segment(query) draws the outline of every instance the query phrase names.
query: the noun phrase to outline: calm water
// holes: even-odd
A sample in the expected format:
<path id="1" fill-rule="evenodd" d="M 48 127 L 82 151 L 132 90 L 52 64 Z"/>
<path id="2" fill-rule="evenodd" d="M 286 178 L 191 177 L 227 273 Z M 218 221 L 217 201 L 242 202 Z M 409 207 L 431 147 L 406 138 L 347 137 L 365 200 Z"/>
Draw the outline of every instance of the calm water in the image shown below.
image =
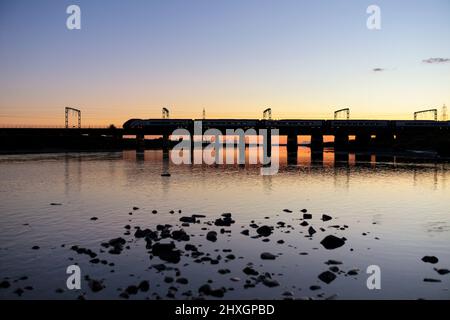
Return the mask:
<path id="1" fill-rule="evenodd" d="M 322 159 L 311 161 L 308 149 L 300 148 L 297 165 L 287 165 L 284 156 L 279 174 L 272 176 L 260 176 L 258 166 L 179 166 L 163 163 L 161 151 L 146 151 L 142 157 L 132 151 L 113 153 L 18 155 L 0 157 L 0 281 L 7 280 L 11 286 L 0 290 L 0 299 L 18 298 L 15 289 L 32 286 L 21 295 L 21 299 L 73 299 L 84 293 L 86 298 L 118 298 L 124 288 L 148 279 L 151 289 L 129 297 L 139 299 L 165 297 L 170 287 L 175 298 L 186 298 L 183 293 L 190 290 L 197 297 L 199 287 L 211 279 L 213 288 L 226 287 L 225 298 L 257 298 L 280 299 L 287 290 L 295 299 L 300 297 L 351 299 L 355 298 L 384 299 L 450 298 L 450 274 L 440 275 L 433 268 L 450 269 L 450 168 L 448 164 L 408 163 L 398 158 L 349 155 L 349 161 L 336 162 L 332 152 L 326 152 Z M 149 266 L 162 263 L 158 256 L 150 259 L 143 239 L 134 238 L 134 226 L 156 230 L 157 224 L 172 224 L 175 231 L 181 227 L 180 216 L 205 215 L 199 222 L 183 228 L 191 238 L 186 242 L 174 242 L 183 251 L 186 243 L 194 244 L 203 252 L 213 258 L 222 257 L 218 264 L 198 263 L 185 251 L 179 263 L 165 265 L 177 269 L 159 272 Z M 83 279 L 81 291 L 66 290 L 66 267 L 77 262 L 84 276 L 103 281 L 105 288 L 94 294 Z M 269 272 L 280 285 L 272 288 L 257 282 L 253 288 L 244 289 L 245 280 L 255 282 L 241 270 L 250 262 L 259 273 Z M 366 267 L 377 264 L 381 269 L 381 290 L 368 290 L 366 286 Z M 285 222 L 287 227 L 274 229 L 267 242 L 251 237 L 257 233 L 249 225 L 254 221 L 258 225 L 277 226 L 277 222 Z M 111 255 L 100 244 L 116 237 L 124 237 L 130 246 L 119 255 Z M 324 263 L 330 259 L 342 261 L 336 279 L 328 285 L 317 278 L 330 267 Z M 90 263 L 90 257 L 70 250 L 72 244 L 88 248 L 115 266 Z M 319 242 L 328 234 L 347 238 L 345 245 L 334 250 L 326 250 Z M 237 223 L 223 228 L 232 232 L 220 234 L 221 228 L 210 223 L 228 211 Z M 311 237 L 306 237 L 308 227 L 300 226 L 303 207 L 314 216 L 307 222 L 318 231 Z M 177 277 L 176 270 L 189 284 L 165 283 L 165 276 Z M 217 242 L 206 241 L 205 236 L 210 229 L 218 231 Z M 440 260 L 436 265 L 420 261 L 426 255 L 435 256 Z M 261 260 L 261 252 L 270 252 L 278 256 L 275 260 Z M 223 249 L 230 249 L 237 259 L 228 260 Z M 325 223 L 319 219 L 324 212 L 334 218 Z M 346 275 L 352 269 L 360 269 L 357 275 Z M 124 235 L 128 223 L 131 227 L 131 235 Z M 243 229 L 250 229 L 250 237 L 240 233 Z M 169 170 L 171 177 L 162 177 L 161 172 Z M 334 225 L 349 226 L 343 230 L 330 227 Z M 424 282 L 424 278 L 436 279 L 442 282 Z M 230 273 L 220 274 L 218 269 L 229 269 Z M 313 285 L 321 286 L 319 290 L 310 290 Z M 231 281 L 231 277 L 238 277 L 241 281 Z"/>

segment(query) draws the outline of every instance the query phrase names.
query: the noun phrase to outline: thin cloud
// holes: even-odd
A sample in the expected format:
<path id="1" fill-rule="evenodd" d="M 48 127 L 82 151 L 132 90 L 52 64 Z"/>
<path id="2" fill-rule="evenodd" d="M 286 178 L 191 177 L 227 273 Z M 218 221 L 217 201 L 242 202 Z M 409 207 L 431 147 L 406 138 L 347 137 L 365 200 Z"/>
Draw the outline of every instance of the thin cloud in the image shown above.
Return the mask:
<path id="1" fill-rule="evenodd" d="M 430 64 L 437 64 L 450 62 L 450 58 L 430 58 L 429 59 L 421 60 L 425 63 Z"/>

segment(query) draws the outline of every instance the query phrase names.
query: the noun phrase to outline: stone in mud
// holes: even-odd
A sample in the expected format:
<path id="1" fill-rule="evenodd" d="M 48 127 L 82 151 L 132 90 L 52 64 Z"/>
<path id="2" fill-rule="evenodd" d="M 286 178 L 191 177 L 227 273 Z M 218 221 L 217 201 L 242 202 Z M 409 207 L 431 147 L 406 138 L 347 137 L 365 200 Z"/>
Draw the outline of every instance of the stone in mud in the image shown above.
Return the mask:
<path id="1" fill-rule="evenodd" d="M 101 291 L 104 287 L 101 281 L 96 280 L 92 279 L 90 279 L 88 283 L 89 288 L 95 293 Z"/>
<path id="2" fill-rule="evenodd" d="M 259 274 L 260 273 L 252 268 L 253 267 L 248 266 L 243 269 L 244 274 L 251 275 L 255 276 Z"/>
<path id="3" fill-rule="evenodd" d="M 186 278 L 181 277 L 183 278 L 178 278 L 176 281 L 177 283 L 182 284 L 188 284 L 188 279 Z"/>
<path id="4" fill-rule="evenodd" d="M 426 282 L 435 283 L 439 283 L 442 281 L 438 279 L 428 278 L 426 278 L 422 281 Z"/>
<path id="5" fill-rule="evenodd" d="M 13 292 L 19 296 L 19 297 L 22 296 L 23 292 L 24 294 L 24 290 L 20 288 L 17 289 Z"/>
<path id="6" fill-rule="evenodd" d="M 261 236 L 267 237 L 268 236 L 272 233 L 272 228 L 268 226 L 264 225 L 266 226 L 262 226 L 257 229 L 256 232 Z"/>
<path id="7" fill-rule="evenodd" d="M 437 257 L 433 256 L 424 256 L 422 259 L 423 262 L 428 263 L 435 264 L 440 260 Z"/>
<path id="8" fill-rule="evenodd" d="M 248 229 L 244 229 L 246 230 L 241 231 L 241 235 L 242 234 L 246 236 L 250 235 L 249 234 L 249 230 Z"/>
<path id="9" fill-rule="evenodd" d="M 173 231 L 171 235 L 172 239 L 182 241 L 189 241 L 190 239 L 190 237 L 184 230 L 180 229 L 181 230 L 177 230 Z"/>
<path id="10" fill-rule="evenodd" d="M 185 246 L 185 250 L 188 251 L 198 251 L 197 247 L 194 245 L 190 244 L 186 244 Z"/>
<path id="11" fill-rule="evenodd" d="M 217 226 L 232 226 L 230 225 L 236 222 L 231 218 L 231 214 L 229 213 L 224 213 L 226 214 L 222 214 L 223 218 L 216 219 L 214 223 Z"/>
<path id="12" fill-rule="evenodd" d="M 134 285 L 132 285 L 128 286 L 125 290 L 125 292 L 129 295 L 134 295 L 138 293 L 138 287 Z"/>
<path id="13" fill-rule="evenodd" d="M 323 213 L 321 220 L 325 222 L 331 220 L 332 218 L 331 216 L 324 214 Z"/>
<path id="14" fill-rule="evenodd" d="M 153 255 L 157 256 L 161 259 L 168 262 L 174 263 L 178 263 L 180 260 L 181 253 L 178 249 L 177 251 L 173 242 L 169 243 L 155 243 L 152 247 L 152 251 Z"/>
<path id="15" fill-rule="evenodd" d="M 164 282 L 167 283 L 172 283 L 174 280 L 175 279 L 169 276 L 167 276 L 164 278 Z"/>
<path id="16" fill-rule="evenodd" d="M 267 278 L 268 277 L 264 278 L 263 283 L 266 286 L 271 288 L 274 287 L 279 286 L 279 285 L 278 281 L 274 280 L 275 279 Z"/>
<path id="17" fill-rule="evenodd" d="M 222 287 L 223 288 L 216 289 L 212 289 L 210 285 L 206 284 L 205 284 L 198 289 L 199 293 L 203 293 L 202 294 L 220 298 L 223 297 L 226 291 L 226 289 Z"/>
<path id="18" fill-rule="evenodd" d="M 344 245 L 345 244 L 345 240 L 341 238 L 339 238 L 333 235 L 327 235 L 320 243 L 325 249 L 332 250 L 340 247 Z"/>
<path id="19" fill-rule="evenodd" d="M 450 270 L 446 269 L 440 269 L 434 268 L 434 269 L 438 274 L 442 275 L 446 275 L 446 274 L 450 273 Z"/>
<path id="20" fill-rule="evenodd" d="M 192 223 L 196 223 L 197 221 L 195 217 L 191 216 L 182 216 L 184 217 L 180 217 L 179 221 L 181 222 Z"/>
<path id="21" fill-rule="evenodd" d="M 358 275 L 359 271 L 359 269 L 353 269 L 349 271 L 348 270 L 347 275 L 352 276 Z"/>
<path id="22" fill-rule="evenodd" d="M 312 219 L 312 214 L 304 213 L 303 215 L 303 219 L 306 219 L 304 220 L 308 219 Z"/>
<path id="23" fill-rule="evenodd" d="M 138 228 L 135 232 L 134 236 L 137 238 L 142 238 L 149 237 L 156 238 L 156 233 L 153 231 L 149 229 L 143 229 Z"/>
<path id="24" fill-rule="evenodd" d="M 272 254 L 268 252 L 264 252 L 260 255 L 261 259 L 266 260 L 274 260 L 276 259 L 276 255 Z"/>
<path id="25" fill-rule="evenodd" d="M 217 232 L 213 231 L 211 231 L 207 233 L 206 238 L 208 240 L 213 242 L 217 241 Z"/>
<path id="26" fill-rule="evenodd" d="M 143 292 L 147 292 L 148 291 L 150 286 L 149 287 L 149 282 L 147 280 L 143 280 L 143 282 L 142 280 L 138 286 L 139 290 Z"/>
<path id="27" fill-rule="evenodd" d="M 328 284 L 335 280 L 336 279 L 336 275 L 333 273 L 329 271 L 324 271 L 326 272 L 321 273 L 318 277 L 320 280 L 327 284 Z"/>

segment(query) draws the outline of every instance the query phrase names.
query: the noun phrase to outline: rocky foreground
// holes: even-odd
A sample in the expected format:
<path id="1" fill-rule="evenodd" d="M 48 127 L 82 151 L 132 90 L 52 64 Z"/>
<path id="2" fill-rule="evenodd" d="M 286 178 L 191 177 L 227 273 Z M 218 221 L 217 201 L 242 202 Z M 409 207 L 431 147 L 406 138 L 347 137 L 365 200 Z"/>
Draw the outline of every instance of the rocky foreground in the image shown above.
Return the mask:
<path id="1" fill-rule="evenodd" d="M 128 299 L 140 293 L 145 293 L 145 298 L 154 299 L 183 299 L 226 298 L 229 291 L 246 289 L 262 286 L 269 288 L 280 287 L 279 280 L 284 274 L 266 272 L 257 261 L 245 261 L 246 258 L 239 253 L 239 248 L 234 249 L 213 247 L 219 237 L 231 236 L 232 232 L 237 232 L 232 227 L 236 222 L 231 213 L 224 213 L 212 220 L 200 214 L 183 215 L 181 210 L 169 212 L 177 223 L 140 226 L 125 225 L 123 235 L 100 242 L 97 248 L 86 248 L 76 244 L 70 245 L 62 244 L 61 247 L 66 248 L 75 254 L 72 259 L 76 265 L 82 259 L 87 259 L 91 264 L 104 269 L 104 274 L 116 272 L 115 257 L 130 249 L 130 244 L 138 244 L 148 255 L 150 262 L 149 270 L 153 273 L 151 277 L 159 277 L 170 287 L 164 296 L 153 285 L 151 280 L 142 280 L 117 288 L 117 299 Z M 346 238 L 340 235 L 348 229 L 348 225 L 335 224 L 332 216 L 325 214 L 314 216 L 305 209 L 296 212 L 285 208 L 280 214 L 282 218 L 274 224 L 251 221 L 248 225 L 241 225 L 239 232 L 251 241 L 274 242 L 281 246 L 286 245 L 284 239 L 272 239 L 275 229 L 282 233 L 298 232 L 299 236 L 308 238 L 319 237 L 321 247 L 312 249 L 326 251 L 330 258 L 317 267 L 318 284 L 307 285 L 307 289 L 310 294 L 301 296 L 288 289 L 281 294 L 280 299 L 307 298 L 305 299 L 320 298 L 331 299 L 338 298 L 338 295 L 326 295 L 320 290 L 340 277 L 357 277 L 361 270 L 355 268 L 343 268 L 343 262 L 332 258 L 334 250 L 342 247 L 349 251 L 353 251 Z M 5 277 L 0 283 L 0 290 L 10 290 L 17 297 L 21 297 L 27 291 L 35 290 L 32 285 L 27 284 L 28 276 L 15 279 Z M 192 287 L 189 277 L 184 275 L 184 270 L 191 264 L 211 265 L 210 272 L 205 276 L 204 283 L 198 287 Z M 85 274 L 83 278 L 89 290 L 83 290 L 78 299 L 90 298 L 91 294 L 100 292 L 108 286 L 108 279 L 95 279 Z M 450 273 L 448 269 L 434 267 L 436 278 L 424 278 L 423 282 L 441 282 L 443 277 Z M 261 251 L 259 258 L 266 261 L 277 260 L 280 254 L 265 251 Z M 226 265 L 236 259 L 244 260 L 244 265 L 240 271 L 230 270 Z M 196 234 L 196 242 L 191 242 L 193 235 L 188 230 L 194 225 L 201 225 L 202 239 Z M 424 256 L 421 262 L 437 265 L 440 259 L 433 256 Z M 215 285 L 217 277 L 228 277 L 232 286 Z M 139 208 L 134 206 L 128 215 L 139 214 Z M 66 289 L 56 288 L 56 293 L 64 293 Z M 31 250 L 40 250 L 40 246 L 34 245 Z M 92 222 L 98 221 L 98 217 L 91 217 Z M 304 250 L 298 255 L 309 255 Z M 364 232 L 361 236 L 369 236 L 369 232 Z M 151 214 L 159 214 L 154 209 Z M 50 205 L 61 205 L 56 202 Z M 267 216 L 265 222 L 270 221 Z M 373 240 L 380 240 L 378 236 Z M 214 248 L 208 250 L 203 247 Z"/>

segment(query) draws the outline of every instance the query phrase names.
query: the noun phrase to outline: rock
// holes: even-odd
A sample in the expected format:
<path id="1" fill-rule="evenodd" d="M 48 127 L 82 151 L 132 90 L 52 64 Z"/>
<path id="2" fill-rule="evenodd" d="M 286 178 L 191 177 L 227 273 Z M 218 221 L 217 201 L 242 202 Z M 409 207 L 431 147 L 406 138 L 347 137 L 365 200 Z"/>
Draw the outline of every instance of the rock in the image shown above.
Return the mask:
<path id="1" fill-rule="evenodd" d="M 60 206 L 63 204 L 61 203 L 50 203 L 51 206 Z"/>
<path id="2" fill-rule="evenodd" d="M 17 289 L 13 292 L 19 296 L 23 296 L 22 295 L 24 292 L 24 290 L 20 288 Z"/>
<path id="3" fill-rule="evenodd" d="M 270 287 L 274 287 L 279 286 L 279 285 L 278 281 L 274 280 L 275 279 L 267 278 L 268 277 L 264 278 L 263 283 L 265 286 Z"/>
<path id="4" fill-rule="evenodd" d="M 161 176 L 164 177 L 169 177 L 172 175 L 169 173 L 162 173 Z"/>
<path id="5" fill-rule="evenodd" d="M 306 213 L 307 211 L 307 209 L 302 209 L 300 210 L 302 213 Z"/>
<path id="6" fill-rule="evenodd" d="M 194 245 L 190 244 L 186 244 L 185 246 L 185 250 L 188 251 L 198 251 L 197 247 Z"/>
<path id="7" fill-rule="evenodd" d="M 208 240 L 213 242 L 217 241 L 217 232 L 213 231 L 211 231 L 207 233 L 206 238 Z"/>
<path id="8" fill-rule="evenodd" d="M 434 269 L 438 274 L 442 275 L 446 275 L 446 274 L 450 273 L 450 270 L 446 269 L 440 269 L 434 268 Z"/>
<path id="9" fill-rule="evenodd" d="M 143 282 L 142 280 L 138 286 L 139 290 L 143 292 L 147 292 L 149 289 L 150 288 L 149 283 L 147 280 L 143 280 Z"/>
<path id="10" fill-rule="evenodd" d="M 143 230 L 139 228 L 135 231 L 134 237 L 135 236 L 137 238 L 146 238 L 144 237 L 156 238 L 157 236 L 156 232 L 153 231 L 149 229 L 145 229 Z"/>
<path id="11" fill-rule="evenodd" d="M 134 285 L 132 285 L 128 286 L 125 290 L 125 292 L 129 295 L 134 295 L 138 293 L 138 287 Z"/>
<path id="12" fill-rule="evenodd" d="M 325 249 L 332 250 L 340 247 L 344 245 L 345 244 L 345 240 L 343 238 L 339 238 L 333 235 L 327 235 L 320 243 Z"/>
<path id="13" fill-rule="evenodd" d="M 309 225 L 310 224 L 306 221 L 303 221 L 299 224 L 304 227 Z"/>
<path id="14" fill-rule="evenodd" d="M 184 230 L 180 229 L 182 230 L 177 230 L 173 231 L 171 235 L 172 239 L 182 241 L 189 241 L 190 239 L 190 237 Z"/>
<path id="15" fill-rule="evenodd" d="M 242 234 L 246 236 L 250 235 L 249 234 L 249 230 L 248 229 L 244 229 L 246 230 L 241 231 L 241 235 Z"/>
<path id="16" fill-rule="evenodd" d="M 220 298 L 223 297 L 226 290 L 225 288 L 213 289 L 211 288 L 209 284 L 205 284 L 198 289 L 199 293 L 201 293 L 205 295 L 209 295 L 211 296 Z"/>
<path id="17" fill-rule="evenodd" d="M 90 279 L 88 283 L 89 288 L 95 293 L 101 291 L 104 287 L 101 281 L 96 280 L 92 279 Z"/>
<path id="18" fill-rule="evenodd" d="M 283 209 L 284 212 L 288 213 L 292 213 L 292 210 L 287 209 Z"/>
<path id="19" fill-rule="evenodd" d="M 10 287 L 10 283 L 7 281 L 5 280 L 0 283 L 0 288 L 5 289 Z"/>
<path id="20" fill-rule="evenodd" d="M 321 220 L 325 222 L 331 220 L 332 218 L 331 216 L 324 214 L 323 213 Z"/>
<path id="21" fill-rule="evenodd" d="M 347 275 L 353 276 L 358 275 L 359 271 L 359 269 L 353 269 L 349 271 L 348 270 Z"/>
<path id="22" fill-rule="evenodd" d="M 428 263 L 435 264 L 440 260 L 437 257 L 433 256 L 424 256 L 422 259 L 423 262 Z"/>
<path id="23" fill-rule="evenodd" d="M 426 278 L 422 281 L 426 282 L 435 283 L 439 283 L 442 281 L 438 279 L 428 278 Z"/>
<path id="24" fill-rule="evenodd" d="M 306 219 L 304 220 L 308 219 L 312 219 L 312 214 L 304 213 L 303 215 L 303 219 Z"/>
<path id="25" fill-rule="evenodd" d="M 134 206 L 132 209 L 135 210 L 139 210 L 139 207 Z"/>
<path id="26" fill-rule="evenodd" d="M 172 277 L 168 276 L 167 275 L 164 279 L 164 282 L 168 283 L 172 283 L 174 280 Z"/>
<path id="27" fill-rule="evenodd" d="M 248 266 L 243 269 L 244 274 L 251 275 L 255 276 L 259 274 L 260 273 L 252 268 L 253 267 Z"/>
<path id="28" fill-rule="evenodd" d="M 316 230 L 312 227 L 311 226 L 308 228 L 308 232 L 310 236 L 311 236 L 316 233 Z"/>
<path id="29" fill-rule="evenodd" d="M 255 231 L 260 235 L 266 237 L 270 235 L 272 232 L 272 231 L 271 227 L 264 225 L 266 226 L 262 226 L 260 227 Z"/>
<path id="30" fill-rule="evenodd" d="M 219 268 L 218 273 L 224 275 L 222 274 L 227 274 L 231 272 L 229 269 L 220 269 Z"/>
<path id="31" fill-rule="evenodd" d="M 320 280 L 327 284 L 328 284 L 335 280 L 336 279 L 336 275 L 333 273 L 329 271 L 324 271 L 326 272 L 321 273 L 318 277 Z"/>
<path id="32" fill-rule="evenodd" d="M 93 221 L 95 221 L 99 219 L 97 217 L 93 217 L 89 219 Z"/>
<path id="33" fill-rule="evenodd" d="M 227 213 L 223 214 L 222 213 L 223 218 L 216 219 L 214 224 L 217 226 L 232 226 L 230 225 L 236 222 L 231 218 L 231 214 Z"/>
<path id="34" fill-rule="evenodd" d="M 188 216 L 182 216 L 184 217 L 180 217 L 179 221 L 189 223 L 196 223 L 197 221 L 195 217 L 191 216 L 190 217 Z"/>
<path id="35" fill-rule="evenodd" d="M 234 282 L 239 282 L 240 280 L 240 278 L 238 277 L 233 277 L 229 279 Z"/>
<path id="36" fill-rule="evenodd" d="M 272 254 L 268 252 L 264 252 L 260 255 L 261 259 L 266 260 L 274 260 L 276 259 L 276 255 Z"/>
<path id="37" fill-rule="evenodd" d="M 325 262 L 325 264 L 330 265 L 338 265 L 343 263 L 341 261 L 333 260 L 327 260 L 329 261 Z"/>
<path id="38" fill-rule="evenodd" d="M 321 287 L 317 285 L 313 285 L 308 288 L 312 291 L 320 290 L 321 288 Z"/>
<path id="39" fill-rule="evenodd" d="M 177 263 L 180 261 L 181 253 L 178 249 L 177 251 L 176 248 L 173 242 L 169 243 L 155 243 L 152 247 L 152 251 L 153 255 L 157 256 L 161 259 L 165 261 L 173 263 Z"/>
<path id="40" fill-rule="evenodd" d="M 182 284 L 188 284 L 188 279 L 184 278 L 178 278 L 176 281 L 177 283 Z"/>
<path id="41" fill-rule="evenodd" d="M 35 250 L 39 250 L 40 248 L 40 247 L 36 245 L 37 246 L 33 246 L 32 249 Z"/>

